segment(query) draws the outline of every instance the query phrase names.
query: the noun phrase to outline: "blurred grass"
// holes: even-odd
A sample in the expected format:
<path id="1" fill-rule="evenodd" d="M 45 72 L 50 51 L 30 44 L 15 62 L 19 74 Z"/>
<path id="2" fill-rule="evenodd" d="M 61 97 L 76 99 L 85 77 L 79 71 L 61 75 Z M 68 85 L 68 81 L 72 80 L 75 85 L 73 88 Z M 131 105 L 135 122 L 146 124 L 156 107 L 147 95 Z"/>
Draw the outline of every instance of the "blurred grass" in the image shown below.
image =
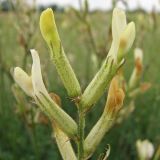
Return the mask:
<path id="1" fill-rule="evenodd" d="M 137 30 L 136 40 L 133 48 L 138 47 L 141 47 L 144 51 L 144 55 L 145 71 L 143 77 L 143 81 L 148 81 L 152 84 L 152 88 L 146 93 L 138 97 L 136 101 L 136 109 L 132 115 L 124 122 L 120 125 L 116 126 L 106 135 L 93 158 L 91 159 L 96 160 L 99 154 L 105 152 L 105 148 L 109 143 L 111 146 L 111 154 L 109 159 L 117 160 L 136 159 L 135 141 L 140 138 L 143 139 L 150 139 L 156 147 L 160 142 L 160 127 L 159 123 L 160 115 L 160 71 L 159 73 L 160 65 L 160 45 L 159 47 L 160 39 L 160 16 L 157 14 L 157 27 L 155 28 L 152 24 L 152 20 L 150 14 L 136 13 L 129 13 L 127 19 L 135 21 Z M 36 125 L 35 132 L 35 137 L 37 148 L 38 156 L 37 158 L 29 136 L 19 116 L 15 114 L 15 100 L 11 91 L 11 86 L 13 82 L 9 80 L 6 74 L 0 69 L 0 159 L 9 160 L 26 160 L 45 159 L 49 160 L 54 159 L 61 159 L 54 140 L 51 141 L 51 128 L 48 126 Z M 74 12 L 69 12 L 65 13 L 56 13 L 56 20 L 62 42 L 66 53 L 70 61 L 83 88 L 84 89 L 96 72 L 97 69 L 93 69 L 95 64 L 91 61 L 91 56 L 93 52 L 84 27 L 73 13 Z M 14 15 L 11 13 L 0 13 L 0 50 L 3 59 L 9 68 L 22 65 L 22 60 L 24 53 L 18 42 L 18 34 L 14 27 Z M 70 102 L 53 65 L 49 58 L 49 52 L 42 38 L 39 30 L 39 26 L 35 26 L 37 29 L 36 42 L 33 47 L 39 51 L 43 73 L 49 91 L 55 92 L 62 97 L 62 103 L 66 111 L 71 114 L 74 119 L 76 119 L 76 110 L 74 105 Z M 107 38 L 107 31 L 111 22 L 111 13 L 96 12 L 90 15 L 91 19 L 91 24 L 93 28 L 97 44 L 99 46 L 105 42 Z M 91 113 L 87 117 L 86 129 L 88 132 L 97 120 L 103 109 L 105 97 L 105 94 L 101 101 L 96 105 Z M 133 69 L 133 49 L 129 53 L 124 69 L 126 78 L 128 79 Z M 30 74 L 31 58 L 29 55 L 27 69 Z"/>

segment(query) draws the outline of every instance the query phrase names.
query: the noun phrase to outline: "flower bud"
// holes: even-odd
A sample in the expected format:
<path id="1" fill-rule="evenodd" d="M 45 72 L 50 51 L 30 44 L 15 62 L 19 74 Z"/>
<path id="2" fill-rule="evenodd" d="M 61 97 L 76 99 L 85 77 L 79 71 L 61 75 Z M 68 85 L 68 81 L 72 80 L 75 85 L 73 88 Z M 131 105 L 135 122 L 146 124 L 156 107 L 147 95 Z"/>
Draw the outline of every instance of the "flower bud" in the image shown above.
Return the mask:
<path id="1" fill-rule="evenodd" d="M 81 93 L 81 89 L 79 83 L 71 66 L 64 52 L 59 35 L 57 29 L 55 21 L 54 16 L 52 9 L 45 9 L 47 10 L 43 11 L 40 17 L 40 28 L 42 35 L 50 49 L 51 55 L 51 57 L 56 67 L 58 73 L 68 93 L 68 95 L 72 97 L 76 97 L 80 95 Z"/>
<path id="2" fill-rule="evenodd" d="M 60 39 L 57 29 L 53 12 L 51 8 L 49 8 L 42 12 L 42 13 L 40 17 L 40 27 L 41 33 L 43 37 L 49 46 L 52 44 L 53 44 L 54 53 L 57 54 L 59 53 L 60 49 Z"/>
<path id="3" fill-rule="evenodd" d="M 141 49 L 137 48 L 136 48 L 134 53 L 135 61 L 135 66 L 133 72 L 129 81 L 129 90 L 131 90 L 137 87 L 138 83 L 139 84 L 143 69 L 143 53 Z"/>
<path id="4" fill-rule="evenodd" d="M 153 144 L 149 141 L 147 140 L 143 140 L 145 141 L 138 140 L 136 143 L 136 147 L 138 152 L 139 158 L 143 160 L 147 160 L 151 159 L 154 153 L 154 148 Z"/>
<path id="5" fill-rule="evenodd" d="M 137 75 L 138 75 L 142 74 L 143 66 L 143 52 L 140 48 L 136 48 L 134 53 L 135 63 L 135 67 L 137 71 Z"/>
<path id="6" fill-rule="evenodd" d="M 131 47 L 134 41 L 135 37 L 135 24 L 132 22 L 131 22 L 128 24 L 127 24 L 125 12 L 123 10 L 116 8 L 115 8 L 113 12 L 112 25 L 112 34 L 113 40 L 112 44 L 114 47 L 114 51 L 112 52 L 115 52 L 114 55 L 112 56 L 116 57 L 114 59 L 119 63 L 123 59 L 125 55 Z M 111 52 L 109 55 L 114 53 Z M 119 54 L 115 54 L 117 51 L 118 53 Z"/>

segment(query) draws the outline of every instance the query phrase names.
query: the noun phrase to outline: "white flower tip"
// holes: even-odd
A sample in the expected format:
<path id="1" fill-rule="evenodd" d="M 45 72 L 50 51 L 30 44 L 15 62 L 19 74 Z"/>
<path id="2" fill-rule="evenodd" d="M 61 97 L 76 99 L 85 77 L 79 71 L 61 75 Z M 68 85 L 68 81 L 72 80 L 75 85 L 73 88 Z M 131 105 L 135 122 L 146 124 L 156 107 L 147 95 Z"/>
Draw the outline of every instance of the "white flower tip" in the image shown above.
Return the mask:
<path id="1" fill-rule="evenodd" d="M 15 81 L 16 81 L 22 78 L 22 76 L 23 78 L 25 74 L 25 77 L 28 76 L 20 67 L 16 67 L 15 66 L 14 70 L 13 74 L 14 72 L 14 77 Z"/>
<path id="2" fill-rule="evenodd" d="M 28 96 L 32 96 L 33 94 L 33 90 L 31 77 L 19 67 L 15 67 L 17 68 L 14 68 L 14 79 L 16 82 L 24 91 Z"/>
<path id="3" fill-rule="evenodd" d="M 119 8 L 114 8 L 113 13 L 113 15 L 121 17 L 124 17 L 125 15 L 125 14 L 124 10 L 123 10 Z"/>
<path id="4" fill-rule="evenodd" d="M 125 11 L 121 10 L 123 9 L 115 8 L 113 11 L 113 18 L 117 19 L 116 20 L 117 25 L 120 25 L 119 27 L 121 28 L 121 24 L 124 28 L 125 27 L 127 23 L 126 20 L 126 16 Z"/>
<path id="5" fill-rule="evenodd" d="M 32 52 L 36 52 L 36 50 L 34 49 L 30 49 L 31 54 Z"/>
<path id="6" fill-rule="evenodd" d="M 112 23 L 112 32 L 113 40 L 117 41 L 117 40 L 119 41 L 120 36 L 125 29 L 127 24 L 126 20 L 126 16 L 124 11 L 118 8 L 116 8 L 113 10 Z"/>
<path id="7" fill-rule="evenodd" d="M 37 63 L 40 68 L 39 64 L 40 66 L 40 60 L 38 52 L 34 49 L 31 49 L 30 51 L 32 56 L 33 64 L 36 64 L 37 67 Z"/>
<path id="8" fill-rule="evenodd" d="M 136 145 L 138 152 L 140 158 L 143 159 L 148 159 L 152 158 L 152 157 L 154 153 L 154 147 L 152 143 L 148 140 L 145 140 L 141 141 L 143 140 L 138 140 L 136 143 Z"/>
<path id="9" fill-rule="evenodd" d="M 39 53 L 34 49 L 30 49 L 31 55 L 33 56 Z"/>
<path id="10" fill-rule="evenodd" d="M 142 49 L 138 48 L 135 48 L 134 53 L 135 60 L 138 59 L 140 59 L 142 62 L 143 58 L 143 53 Z"/>
<path id="11" fill-rule="evenodd" d="M 34 90 L 34 94 L 36 95 L 40 94 L 38 93 L 41 92 L 48 96 L 48 93 L 44 85 L 42 77 L 40 62 L 40 58 L 38 52 L 34 49 L 29 50 L 31 51 L 32 58 L 33 62 L 32 67 L 32 81 Z"/>

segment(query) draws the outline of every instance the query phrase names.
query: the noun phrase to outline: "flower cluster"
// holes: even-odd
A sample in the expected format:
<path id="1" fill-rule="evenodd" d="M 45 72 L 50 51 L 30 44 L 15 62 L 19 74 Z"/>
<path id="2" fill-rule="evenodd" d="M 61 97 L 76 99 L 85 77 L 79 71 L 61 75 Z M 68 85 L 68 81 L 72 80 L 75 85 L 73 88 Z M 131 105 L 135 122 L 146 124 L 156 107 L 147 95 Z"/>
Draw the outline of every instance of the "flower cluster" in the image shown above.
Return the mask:
<path id="1" fill-rule="evenodd" d="M 56 103 L 55 99 L 52 99 L 47 90 L 43 82 L 40 64 L 40 59 L 38 54 L 36 50 L 32 49 L 31 53 L 33 61 L 31 75 L 29 75 L 17 66 L 14 70 L 14 78 L 17 83 L 24 91 L 27 95 L 33 98 L 41 110 L 43 112 L 48 116 L 52 124 L 55 129 L 55 135 L 58 146 L 62 156 L 65 160 L 72 159 L 77 159 L 75 155 L 74 151 L 68 138 L 75 140 L 78 145 L 78 159 L 80 160 L 89 158 L 94 152 L 107 131 L 109 130 L 113 123 L 115 118 L 123 104 L 123 102 L 125 95 L 121 81 L 119 75 L 117 74 L 119 69 L 124 63 L 125 58 L 127 53 L 131 47 L 134 41 L 135 37 L 135 25 L 132 21 L 127 25 L 125 12 L 119 9 L 115 8 L 113 12 L 112 23 L 112 36 L 113 38 L 111 47 L 107 56 L 104 62 L 99 70 L 93 79 L 82 93 L 80 85 L 72 68 L 67 58 L 62 45 L 58 32 L 53 12 L 50 8 L 43 11 L 40 17 L 40 28 L 42 35 L 48 46 L 50 50 L 51 58 L 64 85 L 66 89 L 69 96 L 74 100 L 75 104 L 78 108 L 79 118 L 79 122 L 78 124 L 61 108 L 59 103 Z M 109 85 L 110 85 L 107 99 L 105 107 L 103 112 L 101 116 L 86 138 L 84 137 L 84 133 L 85 122 L 84 118 L 87 113 L 94 105 L 97 102 Z M 137 63 L 139 66 L 139 59 Z"/>

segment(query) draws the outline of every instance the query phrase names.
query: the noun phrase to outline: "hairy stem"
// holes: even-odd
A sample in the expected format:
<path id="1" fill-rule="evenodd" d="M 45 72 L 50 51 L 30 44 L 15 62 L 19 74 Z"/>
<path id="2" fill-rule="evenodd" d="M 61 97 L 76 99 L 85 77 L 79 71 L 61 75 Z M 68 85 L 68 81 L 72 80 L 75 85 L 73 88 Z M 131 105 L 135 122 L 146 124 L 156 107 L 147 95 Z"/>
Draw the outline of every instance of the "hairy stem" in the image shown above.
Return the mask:
<path id="1" fill-rule="evenodd" d="M 82 111 L 82 107 L 80 106 L 78 106 L 79 110 L 78 111 L 79 116 L 78 131 L 78 138 L 79 136 L 78 143 L 78 160 L 83 160 L 84 154 L 84 135 L 85 121 L 85 117 L 83 112 Z"/>

